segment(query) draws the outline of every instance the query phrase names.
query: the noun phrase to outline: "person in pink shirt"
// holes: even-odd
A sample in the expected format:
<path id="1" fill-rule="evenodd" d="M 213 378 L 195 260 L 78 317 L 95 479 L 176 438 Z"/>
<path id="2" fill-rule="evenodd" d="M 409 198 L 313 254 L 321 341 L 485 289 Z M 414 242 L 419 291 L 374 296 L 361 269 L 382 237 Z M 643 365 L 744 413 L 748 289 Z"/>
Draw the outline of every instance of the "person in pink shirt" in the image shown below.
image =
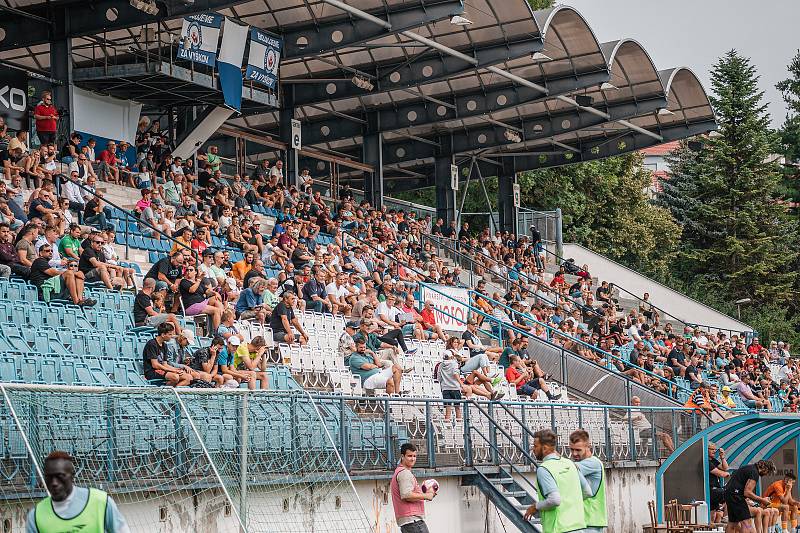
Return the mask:
<path id="1" fill-rule="evenodd" d="M 425 510 L 424 505 L 425 501 L 432 501 L 438 492 L 433 490 L 423 493 L 421 488 L 411 470 L 417 461 L 417 449 L 415 445 L 407 442 L 401 446 L 401 456 L 400 463 L 396 469 L 391 480 L 390 486 L 396 521 L 402 533 L 430 533 L 424 520 L 425 516 Z"/>

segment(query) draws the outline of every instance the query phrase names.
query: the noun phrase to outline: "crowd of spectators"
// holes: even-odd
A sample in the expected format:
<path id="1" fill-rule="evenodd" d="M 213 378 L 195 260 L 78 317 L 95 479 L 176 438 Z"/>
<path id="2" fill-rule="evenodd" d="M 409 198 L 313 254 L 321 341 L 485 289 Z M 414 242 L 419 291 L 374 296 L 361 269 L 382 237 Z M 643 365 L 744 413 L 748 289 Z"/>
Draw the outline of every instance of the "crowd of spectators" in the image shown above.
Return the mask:
<path id="1" fill-rule="evenodd" d="M 98 155 L 95 141 L 74 133 L 60 149 L 47 134 L 38 150 L 28 148 L 26 131 L 12 136 L 0 124 L 0 159 L 5 177 L 0 183 L 0 276 L 16 275 L 36 285 L 44 301 L 63 300 L 88 307 L 96 302 L 83 296 L 85 283 L 101 283 L 108 288 L 137 290 L 132 269 L 121 265 L 113 247 L 115 229 L 97 181 L 126 184 L 141 190 L 133 211 L 143 233 L 158 239 L 172 239 L 172 250 L 147 271 L 133 311 L 135 325 L 170 328 L 180 334 L 178 315 L 203 317 L 208 335 L 230 330 L 233 319 L 244 319 L 271 326 L 275 342 L 307 344 L 308 338 L 295 314 L 301 310 L 344 315 L 355 324 L 354 338 L 363 338 L 367 357 L 378 358 L 351 368 L 367 382 L 381 369 L 381 387 L 391 388 L 401 369 L 396 355 L 409 352 L 406 338 L 451 340 L 437 321 L 432 302 L 415 302 L 414 295 L 421 282 L 464 287 L 461 266 L 448 266 L 438 251 L 437 240 L 471 258 L 467 265 L 480 278 L 470 293 L 475 310 L 463 335 L 462 354 L 469 353 L 466 385 L 477 380 L 482 388 L 462 391 L 494 396 L 487 362 L 498 361 L 520 394 L 548 393 L 544 374 L 521 346 L 527 335 L 545 339 L 596 363 L 610 367 L 655 390 L 674 394 L 676 383 L 711 393 L 704 380 L 720 384 L 713 400 L 728 405 L 734 392 L 748 407 L 770 408 L 770 397 L 780 396 L 791 411 L 800 403 L 796 366 L 782 342 L 763 347 L 755 340 L 687 327 L 677 332 L 645 294 L 639 306 L 623 312 L 606 281 L 595 287 L 589 266 L 565 260 L 555 274 L 548 274 L 540 232 L 532 228 L 529 236 L 483 230 L 401 210 L 372 208 L 367 201 L 356 201 L 348 185 L 339 190 L 335 204 L 323 198 L 306 169 L 302 171 L 299 185 L 287 185 L 281 161 L 261 161 L 249 175 L 222 175 L 222 160 L 215 145 L 199 153 L 197 161 L 171 157 L 168 139 L 156 121 L 141 120 L 134 146 L 109 141 Z M 238 358 L 228 370 L 245 373 L 235 378 L 253 384 L 264 376 Z M 278 214 L 270 231 L 255 206 L 273 209 Z M 479 328 L 500 340 L 500 346 L 483 346 Z M 333 236 L 333 241 L 320 245 L 320 234 Z M 219 353 L 232 348 L 229 334 Z M 242 253 L 242 260 L 230 261 L 233 250 Z M 214 246 L 215 238 L 224 239 L 226 246 Z M 360 345 L 347 343 L 354 354 Z M 776 364 L 782 371 L 772 376 Z"/>

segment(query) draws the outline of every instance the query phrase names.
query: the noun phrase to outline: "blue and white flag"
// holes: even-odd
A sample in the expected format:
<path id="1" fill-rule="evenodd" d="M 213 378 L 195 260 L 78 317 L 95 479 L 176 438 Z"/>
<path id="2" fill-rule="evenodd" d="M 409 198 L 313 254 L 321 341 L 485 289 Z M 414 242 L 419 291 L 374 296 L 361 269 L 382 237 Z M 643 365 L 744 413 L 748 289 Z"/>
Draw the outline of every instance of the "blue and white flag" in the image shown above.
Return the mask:
<path id="1" fill-rule="evenodd" d="M 231 19 L 226 19 L 223 34 L 217 68 L 219 76 L 219 81 L 223 94 L 225 105 L 230 108 L 240 112 L 241 104 L 243 83 L 242 72 L 242 65 L 249 26 L 239 24 Z"/>
<path id="2" fill-rule="evenodd" d="M 253 27 L 250 32 L 250 46 L 249 57 L 245 74 L 245 78 L 264 85 L 273 90 L 278 79 L 278 71 L 282 47 L 282 40 L 278 37 Z"/>
<path id="3" fill-rule="evenodd" d="M 201 13 L 184 18 L 182 27 L 180 44 L 177 54 L 177 58 L 191 61 L 212 67 L 216 64 L 220 30 L 224 17 L 216 13 Z"/>

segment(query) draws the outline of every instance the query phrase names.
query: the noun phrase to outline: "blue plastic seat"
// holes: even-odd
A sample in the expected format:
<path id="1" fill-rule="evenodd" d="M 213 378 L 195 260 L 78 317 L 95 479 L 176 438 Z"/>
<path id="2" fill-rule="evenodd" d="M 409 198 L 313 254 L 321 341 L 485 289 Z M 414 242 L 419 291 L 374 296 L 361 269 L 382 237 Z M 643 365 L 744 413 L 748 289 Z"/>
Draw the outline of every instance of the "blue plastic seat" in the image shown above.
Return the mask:
<path id="1" fill-rule="evenodd" d="M 14 383 L 21 381 L 17 372 L 17 368 L 15 360 L 13 357 L 0 357 L 0 378 L 3 382 Z"/>
<path id="2" fill-rule="evenodd" d="M 42 382 L 39 370 L 39 361 L 38 357 L 25 357 L 20 362 L 20 375 L 24 383 L 41 384 Z"/>

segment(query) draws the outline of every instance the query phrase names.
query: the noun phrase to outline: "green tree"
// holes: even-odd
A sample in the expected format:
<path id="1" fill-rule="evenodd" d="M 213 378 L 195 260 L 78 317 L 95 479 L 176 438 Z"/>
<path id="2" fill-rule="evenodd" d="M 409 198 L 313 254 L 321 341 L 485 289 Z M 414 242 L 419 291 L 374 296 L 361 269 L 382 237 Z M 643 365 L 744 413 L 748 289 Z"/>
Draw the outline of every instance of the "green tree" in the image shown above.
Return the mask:
<path id="1" fill-rule="evenodd" d="M 784 153 L 792 160 L 797 160 L 800 156 L 800 52 L 799 50 L 788 66 L 790 77 L 776 84 L 776 88 L 782 93 L 782 96 L 787 105 L 788 113 L 784 124 L 779 132 L 784 149 Z"/>
<path id="2" fill-rule="evenodd" d="M 708 137 L 701 156 L 691 154 L 685 144 L 675 156 L 679 169 L 678 183 L 661 199 L 684 225 L 684 233 L 674 274 L 685 281 L 702 287 L 731 301 L 742 298 L 752 298 L 757 305 L 773 304 L 786 305 L 793 299 L 793 288 L 797 275 L 792 267 L 797 257 L 795 224 L 788 218 L 784 207 L 775 197 L 780 178 L 778 165 L 767 161 L 776 146 L 775 137 L 769 128 L 769 117 L 758 83 L 759 77 L 749 59 L 732 50 L 721 58 L 712 71 L 712 104 L 716 110 L 720 135 Z"/>
<path id="3" fill-rule="evenodd" d="M 651 172 L 642 166 L 642 155 L 634 153 L 603 160 L 525 173 L 519 177 L 523 205 L 535 209 L 551 209 L 555 206 L 561 207 L 563 215 L 564 241 L 576 242 L 636 269 L 652 275 L 664 274 L 674 255 L 681 230 L 666 209 L 653 205 L 645 192 L 651 182 Z"/>
<path id="4" fill-rule="evenodd" d="M 783 153 L 789 161 L 795 162 L 800 161 L 800 50 L 788 66 L 790 77 L 776 85 L 777 89 L 781 91 L 783 98 L 787 105 L 788 111 L 784 124 L 778 132 L 781 142 Z M 783 197 L 794 202 L 800 202 L 800 169 L 793 166 L 786 166 L 783 173 L 784 178 L 779 188 Z"/>

